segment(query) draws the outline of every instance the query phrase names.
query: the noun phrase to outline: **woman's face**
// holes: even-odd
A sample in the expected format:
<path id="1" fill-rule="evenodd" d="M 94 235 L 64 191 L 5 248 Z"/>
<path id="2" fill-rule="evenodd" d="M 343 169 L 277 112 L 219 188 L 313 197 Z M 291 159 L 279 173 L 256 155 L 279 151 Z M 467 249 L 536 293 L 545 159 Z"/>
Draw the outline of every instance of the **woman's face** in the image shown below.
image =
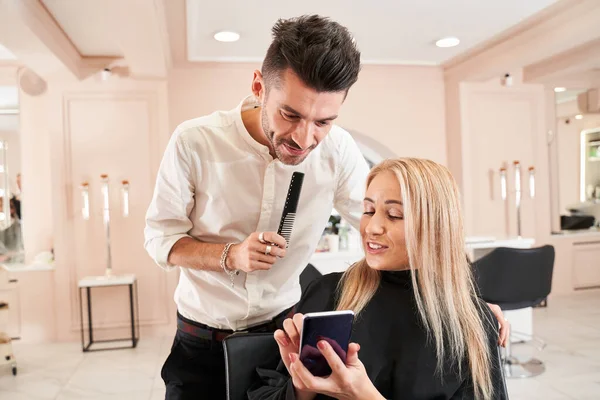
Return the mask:
<path id="1" fill-rule="evenodd" d="M 360 230 L 367 262 L 370 267 L 377 270 L 402 270 L 408 268 L 408 256 L 406 247 L 403 208 L 401 200 L 401 192 L 398 180 L 394 173 L 388 171 L 377 174 L 368 187 L 364 201 L 364 212 L 361 219 Z"/>

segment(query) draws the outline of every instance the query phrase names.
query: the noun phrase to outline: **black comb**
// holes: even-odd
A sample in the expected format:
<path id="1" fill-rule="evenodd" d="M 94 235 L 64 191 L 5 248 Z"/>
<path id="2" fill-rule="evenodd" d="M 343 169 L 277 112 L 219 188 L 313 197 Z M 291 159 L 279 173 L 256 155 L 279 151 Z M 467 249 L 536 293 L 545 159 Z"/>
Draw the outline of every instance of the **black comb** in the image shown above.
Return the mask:
<path id="1" fill-rule="evenodd" d="M 294 172 L 291 179 L 279 227 L 277 233 L 286 239 L 287 244 L 286 248 L 289 244 L 292 230 L 296 215 L 296 212 L 304 178 L 304 173 L 298 172 Z"/>

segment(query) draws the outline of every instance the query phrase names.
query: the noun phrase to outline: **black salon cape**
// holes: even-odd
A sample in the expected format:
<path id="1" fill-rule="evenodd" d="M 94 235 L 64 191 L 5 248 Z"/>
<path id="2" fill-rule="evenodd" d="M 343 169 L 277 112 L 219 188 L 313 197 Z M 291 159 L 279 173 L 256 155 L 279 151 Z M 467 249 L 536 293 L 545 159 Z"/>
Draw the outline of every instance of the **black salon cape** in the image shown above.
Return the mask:
<path id="1" fill-rule="evenodd" d="M 412 290 L 411 271 L 397 271 L 395 272 L 383 272 L 380 287 L 365 309 L 355 321 L 351 341 L 361 344 L 359 357 L 365 367 L 369 377 L 379 391 L 386 399 L 413 400 L 474 399 L 472 383 L 466 362 L 463 362 L 463 376 L 459 376 L 457 366 L 446 363 L 443 374 L 443 381 L 436 372 L 436 359 L 435 345 L 427 341 L 427 337 L 418 313 Z M 293 384 L 284 365 L 281 361 L 276 370 L 258 369 L 260 381 L 248 391 L 249 400 L 285 400 L 295 399 Z M 342 274 L 328 274 L 313 282 L 306 290 L 297 306 L 297 312 L 303 313 L 335 310 L 336 289 Z M 505 391 L 504 380 L 499 368 L 497 345 L 498 336 L 497 321 L 485 303 L 481 302 L 484 322 L 492 357 L 493 373 L 494 399 L 505 399 Z M 315 399 L 329 399 L 330 397 L 319 395 Z"/>

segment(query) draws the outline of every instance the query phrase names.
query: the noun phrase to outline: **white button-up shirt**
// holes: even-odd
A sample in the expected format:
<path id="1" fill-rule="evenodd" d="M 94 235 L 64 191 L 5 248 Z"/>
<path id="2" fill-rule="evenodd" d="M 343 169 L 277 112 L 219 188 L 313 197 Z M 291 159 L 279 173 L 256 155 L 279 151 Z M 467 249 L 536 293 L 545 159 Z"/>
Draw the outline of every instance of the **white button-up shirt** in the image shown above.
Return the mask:
<path id="1" fill-rule="evenodd" d="M 271 157 L 268 148 L 255 141 L 246 130 L 240 113 L 257 105 L 251 96 L 231 111 L 221 111 L 182 123 L 172 135 L 159 169 L 154 195 L 146 215 L 145 248 L 158 265 L 167 269 L 175 267 L 167 261 L 170 250 L 179 239 L 189 236 L 206 243 L 241 242 L 253 232 L 277 231 L 292 174 L 296 170 L 305 174 L 296 217 L 286 257 L 277 260 L 270 270 L 238 274 L 232 288 L 229 276 L 225 273 L 182 268 L 174 298 L 180 314 L 189 319 L 220 329 L 242 330 L 265 322 L 297 303 L 300 297 L 299 277 L 314 252 L 334 207 L 353 226 L 358 227 L 364 194 L 364 187 L 369 168 L 357 145 L 349 133 L 335 125 L 326 137 L 298 166 L 288 166 Z"/>

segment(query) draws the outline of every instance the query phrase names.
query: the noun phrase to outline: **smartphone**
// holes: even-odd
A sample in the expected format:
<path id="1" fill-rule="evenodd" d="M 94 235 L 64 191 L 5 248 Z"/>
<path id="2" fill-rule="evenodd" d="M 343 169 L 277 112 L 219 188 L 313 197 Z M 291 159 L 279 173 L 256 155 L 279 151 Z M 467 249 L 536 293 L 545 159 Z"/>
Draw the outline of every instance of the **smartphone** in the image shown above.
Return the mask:
<path id="1" fill-rule="evenodd" d="M 350 310 L 346 311 L 337 311 L 313 313 L 308 313 L 304 315 L 303 323 L 300 342 L 299 356 L 300 360 L 309 371 L 315 376 L 327 376 L 331 374 L 331 370 L 327 361 L 318 348 L 317 344 L 320 340 L 324 340 L 328 342 L 344 363 L 346 362 L 346 356 L 351 335 L 354 318 L 354 312 Z"/>

